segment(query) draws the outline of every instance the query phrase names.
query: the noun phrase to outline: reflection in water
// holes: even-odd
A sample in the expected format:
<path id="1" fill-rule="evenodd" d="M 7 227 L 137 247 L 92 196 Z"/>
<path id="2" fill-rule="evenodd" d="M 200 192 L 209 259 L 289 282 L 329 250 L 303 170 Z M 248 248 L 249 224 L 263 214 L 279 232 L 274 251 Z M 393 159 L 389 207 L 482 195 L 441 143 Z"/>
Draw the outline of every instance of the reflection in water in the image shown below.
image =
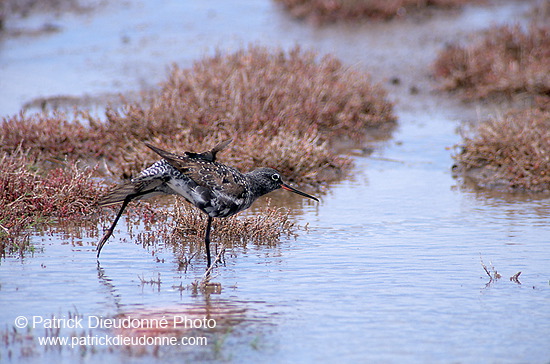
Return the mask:
<path id="1" fill-rule="evenodd" d="M 98 279 L 102 286 L 104 287 L 106 292 L 106 296 L 111 298 L 111 300 L 117 311 L 121 310 L 120 309 L 120 297 L 118 292 L 117 294 L 115 287 L 110 279 L 106 275 L 104 270 L 101 266 L 99 259 L 97 262 L 97 273 Z"/>
<path id="2" fill-rule="evenodd" d="M 124 344 L 105 349 L 110 350 L 121 350 L 125 355 L 136 356 L 147 354 L 167 356 L 185 355 L 185 360 L 214 360 L 223 358 L 227 349 L 232 352 L 233 348 L 225 349 L 225 341 L 230 333 L 233 344 L 242 340 L 250 342 L 258 341 L 266 327 L 271 326 L 269 316 L 258 311 L 258 306 L 263 302 L 253 302 L 255 308 L 249 308 L 250 303 L 219 298 L 221 284 L 215 284 L 199 287 L 193 284 L 186 287 L 180 286 L 171 288 L 177 288 L 182 292 L 187 289 L 196 299 L 191 303 L 143 305 L 123 305 L 121 296 L 115 285 L 98 262 L 97 270 L 99 281 L 111 298 L 116 310 L 115 314 L 108 316 L 91 316 L 89 322 L 96 327 L 101 328 Z M 213 286 L 217 288 L 214 291 L 208 288 Z M 162 283 L 159 278 L 159 288 Z"/>

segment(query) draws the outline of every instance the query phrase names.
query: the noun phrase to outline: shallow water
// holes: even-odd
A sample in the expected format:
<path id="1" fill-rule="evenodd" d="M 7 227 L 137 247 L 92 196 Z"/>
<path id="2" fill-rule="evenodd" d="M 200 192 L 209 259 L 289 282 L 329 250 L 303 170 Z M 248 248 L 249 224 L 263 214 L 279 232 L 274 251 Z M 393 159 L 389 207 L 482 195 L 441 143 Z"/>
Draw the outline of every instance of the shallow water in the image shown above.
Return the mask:
<path id="1" fill-rule="evenodd" d="M 386 86 L 397 103 L 399 126 L 390 140 L 375 142 L 372 156 L 354 156 L 355 166 L 350 178 L 331 186 L 319 205 L 296 197 L 291 216 L 299 223 L 309 227 L 295 239 L 285 240 L 274 247 L 251 245 L 226 253 L 226 265 L 216 269 L 213 281 L 221 284 L 221 293 L 194 292 L 186 286 L 204 274 L 204 257 L 196 258 L 186 271 L 180 271 L 172 253 L 163 249 L 153 252 L 133 243 L 124 219 L 103 251 L 99 266 L 95 258 L 96 237 L 68 238 L 60 233 L 32 236 L 38 252 L 27 258 L 8 257 L 0 261 L 0 329 L 12 330 L 16 317 L 114 317 L 121 314 L 132 317 L 208 317 L 216 320 L 216 327 L 195 331 L 179 331 L 180 335 L 208 337 L 207 346 L 165 346 L 142 353 L 138 348 L 127 349 L 93 345 L 82 348 L 45 348 L 23 341 L 0 346 L 0 362 L 52 363 L 60 360 L 85 362 L 118 361 L 141 363 L 165 360 L 219 362 L 338 362 L 549 363 L 550 357 L 550 255 L 548 249 L 550 199 L 479 192 L 463 186 L 450 175 L 452 147 L 461 140 L 455 131 L 461 122 L 488 113 L 429 92 L 427 64 L 442 42 L 494 22 L 514 19 L 526 5 L 513 3 L 497 8 L 468 8 L 463 14 L 441 15 L 421 22 L 410 20 L 397 27 L 392 23 L 379 23 L 357 27 L 337 26 L 319 29 L 287 19 L 270 1 L 239 1 L 231 5 L 169 2 L 159 9 L 145 2 L 119 10 L 127 22 L 111 20 L 117 16 L 104 9 L 84 21 L 69 17 L 61 33 L 40 39 L 5 39 L 1 57 L 1 78 L 15 69 L 22 75 L 35 66 L 43 71 L 51 64 L 64 82 L 57 85 L 15 88 L 11 98 L 0 97 L 2 113 L 11 113 L 28 98 L 37 95 L 98 93 L 138 87 L 140 75 L 147 75 L 147 87 L 162 79 L 165 66 L 173 61 L 188 63 L 208 50 L 205 44 L 231 48 L 253 40 L 270 45 L 300 44 L 325 52 L 330 50 L 349 63 L 366 67 L 380 83 L 396 75 L 401 81 L 399 86 Z M 62 329 L 58 335 L 114 335 L 113 331 L 101 327 L 92 329 Z M 86 62 L 92 65 L 79 86 L 68 82 Z M 480 259 L 491 269 L 491 263 L 503 278 L 489 283 Z M 68 38 L 81 40 L 83 51 L 72 53 Z M 128 33 L 131 46 L 110 37 Z M 36 337 L 45 336 L 47 331 L 39 326 L 31 332 Z M 282 204 L 282 191 L 273 194 L 273 204 Z M 520 285 L 508 279 L 521 270 Z M 420 94 L 410 95 L 409 86 L 419 87 Z M 104 36 L 100 39 L 91 36 L 96 31 Z M 140 282 L 160 279 L 161 284 Z M 129 66 L 125 73 L 115 71 Z"/>

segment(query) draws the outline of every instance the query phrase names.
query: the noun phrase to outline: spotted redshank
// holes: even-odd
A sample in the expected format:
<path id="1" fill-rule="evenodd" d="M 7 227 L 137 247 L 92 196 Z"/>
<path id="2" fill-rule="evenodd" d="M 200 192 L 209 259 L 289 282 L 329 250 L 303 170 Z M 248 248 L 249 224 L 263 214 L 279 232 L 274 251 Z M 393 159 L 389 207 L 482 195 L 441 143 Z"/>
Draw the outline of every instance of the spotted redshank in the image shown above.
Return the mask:
<path id="1" fill-rule="evenodd" d="M 287 190 L 319 202 L 317 198 L 300 191 L 284 183 L 279 172 L 271 168 L 259 168 L 247 173 L 243 173 L 232 167 L 216 162 L 216 154 L 227 146 L 232 140 L 227 140 L 215 146 L 212 150 L 201 153 L 186 152 L 183 156 L 171 153 L 146 143 L 144 144 L 163 158 L 145 169 L 136 177 L 116 188 L 99 201 L 98 206 L 107 206 L 122 203 L 121 207 L 109 229 L 105 233 L 97 247 L 98 259 L 102 248 L 111 235 L 118 221 L 128 204 L 133 200 L 143 199 L 162 194 L 174 194 L 183 196 L 187 201 L 197 207 L 208 216 L 205 235 L 205 244 L 207 259 L 207 267 L 211 266 L 210 243 L 210 232 L 213 218 L 221 218 L 230 216 L 248 208 L 258 197 L 280 188 Z"/>

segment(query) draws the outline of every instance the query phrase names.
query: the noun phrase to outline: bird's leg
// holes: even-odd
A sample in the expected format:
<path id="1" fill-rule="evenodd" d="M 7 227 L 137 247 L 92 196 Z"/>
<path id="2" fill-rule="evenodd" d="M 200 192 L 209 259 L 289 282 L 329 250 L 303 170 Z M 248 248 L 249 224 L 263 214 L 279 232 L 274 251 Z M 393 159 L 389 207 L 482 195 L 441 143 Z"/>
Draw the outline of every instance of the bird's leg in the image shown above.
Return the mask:
<path id="1" fill-rule="evenodd" d="M 110 227 L 106 232 L 98 244 L 97 249 L 97 258 L 99 258 L 101 250 L 104 245 L 112 234 L 117 223 L 128 204 L 134 199 L 141 196 L 153 192 L 150 190 L 146 191 L 143 191 L 127 195 L 124 200 L 120 209 L 116 217 Z"/>
<path id="2" fill-rule="evenodd" d="M 210 245 L 210 233 L 212 221 L 212 217 L 208 216 L 205 238 L 205 246 L 207 257 L 207 267 L 208 269 L 211 265 Z"/>
<path id="3" fill-rule="evenodd" d="M 99 243 L 98 242 L 97 251 L 97 258 L 99 258 L 101 250 L 104 245 L 109 238 L 112 234 L 115 227 L 118 221 L 126 207 L 131 200 L 131 199 L 127 198 L 131 195 L 128 195 L 123 202 L 123 203 L 116 217 L 110 227 L 106 232 Z"/>

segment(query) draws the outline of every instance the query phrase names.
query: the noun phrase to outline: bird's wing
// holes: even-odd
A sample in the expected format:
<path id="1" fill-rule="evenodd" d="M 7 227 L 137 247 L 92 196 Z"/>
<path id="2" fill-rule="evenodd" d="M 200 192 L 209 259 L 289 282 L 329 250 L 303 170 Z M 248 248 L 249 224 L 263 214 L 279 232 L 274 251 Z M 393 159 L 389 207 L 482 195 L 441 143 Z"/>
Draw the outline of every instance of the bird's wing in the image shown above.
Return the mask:
<path id="1" fill-rule="evenodd" d="M 224 149 L 231 143 L 233 139 L 229 139 L 224 141 L 223 141 L 218 144 L 215 147 L 214 146 L 210 152 L 213 156 L 213 161 L 215 161 L 216 154 Z"/>
<path id="2" fill-rule="evenodd" d="M 208 161 L 213 162 L 217 159 L 216 158 L 217 153 L 221 151 L 227 147 L 232 141 L 232 139 L 228 139 L 228 140 L 223 141 L 218 144 L 209 151 L 200 153 L 190 152 L 185 152 L 185 156 L 189 158 L 196 159 L 202 159 Z"/>
<path id="3" fill-rule="evenodd" d="M 145 145 L 155 152 L 165 160 L 173 167 L 192 180 L 199 186 L 206 188 L 217 194 L 227 194 L 232 196 L 241 197 L 246 191 L 244 179 L 240 173 L 232 168 L 203 158 L 194 158 L 187 156 L 181 156 L 161 149 L 145 142 Z M 220 150 L 227 146 L 231 140 L 218 144 L 211 152 L 215 155 Z"/>

